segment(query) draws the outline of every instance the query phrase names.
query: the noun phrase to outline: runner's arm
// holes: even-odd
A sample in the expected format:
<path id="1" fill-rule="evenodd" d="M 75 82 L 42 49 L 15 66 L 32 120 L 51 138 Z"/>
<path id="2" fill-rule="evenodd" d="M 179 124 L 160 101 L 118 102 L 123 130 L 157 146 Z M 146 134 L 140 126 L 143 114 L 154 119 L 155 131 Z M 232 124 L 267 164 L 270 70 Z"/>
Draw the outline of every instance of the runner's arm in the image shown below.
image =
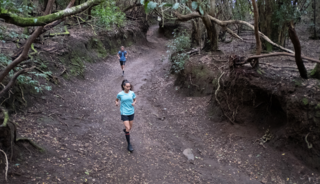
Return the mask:
<path id="1" fill-rule="evenodd" d="M 116 98 L 115 103 L 116 106 L 119 106 L 119 100 L 120 99 Z"/>
<path id="2" fill-rule="evenodd" d="M 133 101 L 132 105 L 134 106 L 136 103 L 136 98 L 134 98 Z"/>
<path id="3" fill-rule="evenodd" d="M 128 54 L 128 52 L 127 51 L 125 57 L 127 60 Z"/>
<path id="4" fill-rule="evenodd" d="M 120 53 L 118 52 L 117 56 L 120 61 Z"/>

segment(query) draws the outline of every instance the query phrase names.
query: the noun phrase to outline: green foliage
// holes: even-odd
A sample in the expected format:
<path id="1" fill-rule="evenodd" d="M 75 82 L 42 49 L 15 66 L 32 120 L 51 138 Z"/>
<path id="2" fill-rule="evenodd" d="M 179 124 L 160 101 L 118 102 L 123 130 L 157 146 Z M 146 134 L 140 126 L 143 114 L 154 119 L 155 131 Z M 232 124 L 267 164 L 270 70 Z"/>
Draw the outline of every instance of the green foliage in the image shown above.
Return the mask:
<path id="1" fill-rule="evenodd" d="M 177 2 L 173 4 L 166 2 L 161 3 L 160 5 L 157 3 L 153 1 L 145 0 L 140 0 L 140 2 L 143 6 L 144 5 L 145 12 L 148 13 L 152 10 L 158 7 L 160 8 L 165 6 L 167 7 L 171 7 L 171 9 L 176 10 L 181 6 L 179 5 L 186 5 L 187 0 L 181 0 L 180 3 Z"/>
<path id="2" fill-rule="evenodd" d="M 171 70 L 172 71 L 175 73 L 179 73 L 184 70 L 185 63 L 189 60 L 189 55 L 183 52 L 191 47 L 191 41 L 190 37 L 186 34 L 186 31 L 185 31 L 181 33 L 177 33 L 176 30 L 172 33 L 174 34 L 174 39 L 168 43 L 167 48 L 168 48 L 167 53 L 169 54 L 169 58 L 171 56 L 172 63 Z"/>
<path id="3" fill-rule="evenodd" d="M 16 15 L 20 15 L 29 16 L 29 15 L 33 10 L 35 8 L 33 4 L 30 3 L 26 5 L 24 3 L 20 4 L 17 3 L 11 0 L 0 0 L 0 4 L 1 12 L 3 12 L 3 13 L 8 11 L 13 14 Z"/>
<path id="4" fill-rule="evenodd" d="M 12 40 L 23 39 L 27 39 L 28 37 L 28 35 L 21 33 L 23 34 L 20 34 L 14 31 L 7 30 L 6 27 L 2 26 L 0 26 L 0 39 L 4 44 L 5 42 L 5 40 Z"/>
<path id="5" fill-rule="evenodd" d="M 209 10 L 210 8 L 210 3 L 209 5 L 210 1 L 208 0 L 202 0 L 204 1 L 200 1 L 196 2 L 198 1 L 193 1 L 191 5 L 192 7 L 192 9 L 196 10 L 198 8 L 200 13 L 203 15 L 204 15 L 204 12 Z"/>
<path id="6" fill-rule="evenodd" d="M 7 66 L 8 66 L 8 65 L 11 61 L 11 59 L 3 54 L 0 53 L 0 67 L 3 68 Z"/>
<path id="7" fill-rule="evenodd" d="M 177 53 L 176 55 L 171 58 L 172 59 L 172 63 L 171 70 L 172 71 L 177 74 L 183 71 L 184 69 L 185 64 L 189 59 L 189 55 L 185 53 Z"/>
<path id="8" fill-rule="evenodd" d="M 234 8 L 230 9 L 232 10 L 233 19 L 241 20 L 245 20 L 245 17 L 250 14 L 252 16 L 253 16 L 253 12 L 251 10 L 250 6 L 252 6 L 252 4 L 246 0 L 237 0 L 236 2 L 235 0 Z"/>
<path id="9" fill-rule="evenodd" d="M 309 102 L 307 98 L 303 98 L 302 101 L 303 105 L 308 105 Z"/>
<path id="10" fill-rule="evenodd" d="M 275 3 L 274 6 L 274 10 L 275 10 L 272 16 L 272 19 L 275 25 L 279 26 L 279 29 L 281 29 L 281 26 L 291 21 L 298 22 L 298 21 L 301 17 L 301 13 L 297 7 L 296 5 L 292 5 L 292 1 L 290 0 L 283 0 L 282 4 L 279 7 L 279 4 Z"/>
<path id="11" fill-rule="evenodd" d="M 116 1 L 114 0 L 106 0 L 106 1 L 98 6 L 94 7 L 92 11 L 92 15 L 98 18 L 98 24 L 103 25 L 106 29 L 110 29 L 115 25 L 119 27 L 123 26 L 126 18 L 124 13 L 120 11 L 120 10 L 116 5 Z"/>
<path id="12" fill-rule="evenodd" d="M 37 80 L 34 78 L 44 78 L 48 79 L 47 77 L 52 74 L 50 71 L 48 72 L 41 73 L 35 72 L 29 72 L 28 74 L 32 76 L 28 76 L 22 75 L 18 76 L 16 83 L 19 85 L 25 85 L 29 87 L 35 91 L 37 93 L 44 91 L 42 90 L 46 90 L 50 91 L 52 88 L 47 83 L 43 84 L 42 84 Z M 3 68 L 9 65 L 12 61 L 11 59 L 3 54 L 0 54 L 0 67 Z M 11 78 L 14 74 L 13 70 L 11 70 L 9 74 L 9 75 Z M 17 67 L 16 68 L 17 72 L 23 68 Z M 41 63 L 43 67 L 46 66 L 42 63 Z"/>
<path id="13" fill-rule="evenodd" d="M 172 53 L 184 51 L 185 49 L 189 49 L 191 45 L 191 40 L 189 36 L 187 35 L 186 30 L 180 33 L 177 32 L 177 30 L 174 30 L 173 35 L 174 35 L 174 39 L 172 41 L 171 40 L 167 46 L 169 50 L 167 50 L 167 53 Z"/>
<path id="14" fill-rule="evenodd" d="M 175 10 L 179 8 L 179 3 L 175 3 L 172 7 L 172 9 L 176 9 Z"/>

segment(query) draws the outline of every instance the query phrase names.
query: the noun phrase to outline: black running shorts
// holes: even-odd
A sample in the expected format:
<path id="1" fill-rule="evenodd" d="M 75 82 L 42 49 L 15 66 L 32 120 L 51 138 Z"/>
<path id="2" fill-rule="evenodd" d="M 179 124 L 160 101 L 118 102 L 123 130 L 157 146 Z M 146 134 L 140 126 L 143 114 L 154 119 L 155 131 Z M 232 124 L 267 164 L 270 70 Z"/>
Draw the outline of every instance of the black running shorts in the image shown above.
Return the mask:
<path id="1" fill-rule="evenodd" d="M 120 64 L 121 66 L 126 64 L 124 63 L 127 61 L 120 61 Z"/>
<path id="2" fill-rule="evenodd" d="M 130 115 L 121 115 L 121 120 L 124 121 L 130 121 L 134 120 L 134 114 Z"/>

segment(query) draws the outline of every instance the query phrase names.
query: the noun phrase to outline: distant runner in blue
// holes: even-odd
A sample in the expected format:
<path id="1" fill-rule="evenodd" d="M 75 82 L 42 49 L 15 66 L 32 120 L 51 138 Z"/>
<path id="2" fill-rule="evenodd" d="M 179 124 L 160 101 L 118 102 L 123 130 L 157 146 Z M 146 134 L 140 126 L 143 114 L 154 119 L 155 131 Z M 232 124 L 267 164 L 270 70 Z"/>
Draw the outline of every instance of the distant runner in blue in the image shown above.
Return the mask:
<path id="1" fill-rule="evenodd" d="M 124 76 L 124 69 L 126 60 L 128 56 L 128 54 L 124 47 L 125 46 L 121 46 L 121 50 L 117 53 L 119 54 L 117 55 L 120 62 L 121 67 L 122 71 L 122 76 Z"/>
<path id="2" fill-rule="evenodd" d="M 133 151 L 133 149 L 130 143 L 130 133 L 129 133 L 132 128 L 133 124 L 134 116 L 134 106 L 136 103 L 136 96 L 134 92 L 132 91 L 133 87 L 129 82 L 128 80 L 123 80 L 121 85 L 122 91 L 118 93 L 115 103 L 118 107 L 120 102 L 121 121 L 122 119 L 123 123 L 124 121 L 125 129 L 122 130 L 126 133 L 125 134 L 128 145 L 127 149 L 131 152 Z"/>

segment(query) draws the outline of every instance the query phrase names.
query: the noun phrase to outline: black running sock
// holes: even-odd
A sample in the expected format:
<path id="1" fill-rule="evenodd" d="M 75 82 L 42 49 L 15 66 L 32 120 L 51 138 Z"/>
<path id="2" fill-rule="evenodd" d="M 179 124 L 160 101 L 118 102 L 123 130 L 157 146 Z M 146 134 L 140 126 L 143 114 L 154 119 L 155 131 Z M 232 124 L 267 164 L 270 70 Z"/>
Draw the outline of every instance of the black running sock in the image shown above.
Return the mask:
<path id="1" fill-rule="evenodd" d="M 130 145 L 130 133 L 129 132 L 125 132 L 125 134 L 128 145 Z"/>

